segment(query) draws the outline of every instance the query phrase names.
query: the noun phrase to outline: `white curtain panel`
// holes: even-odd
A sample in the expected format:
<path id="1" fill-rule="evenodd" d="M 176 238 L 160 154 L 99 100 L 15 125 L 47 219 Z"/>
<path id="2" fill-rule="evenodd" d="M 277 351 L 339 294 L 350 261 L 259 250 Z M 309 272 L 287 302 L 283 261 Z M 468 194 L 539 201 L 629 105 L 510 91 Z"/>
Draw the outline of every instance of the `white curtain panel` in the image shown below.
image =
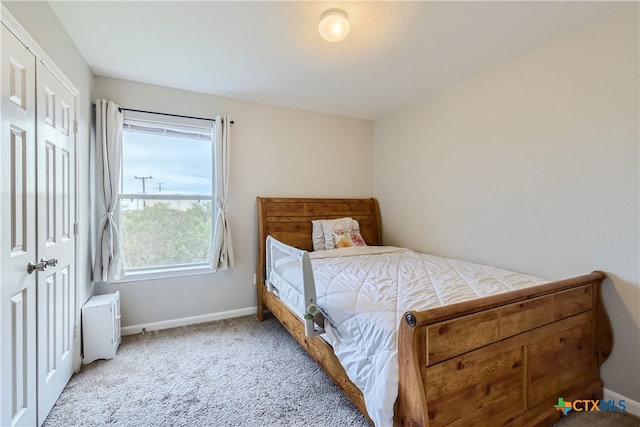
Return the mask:
<path id="1" fill-rule="evenodd" d="M 226 210 L 228 191 L 229 161 L 230 141 L 230 121 L 228 116 L 216 116 L 214 124 L 214 142 L 215 182 L 216 211 L 214 241 L 212 246 L 213 256 L 213 267 L 214 271 L 228 269 L 234 267 L 234 257 L 231 236 Z"/>
<path id="2" fill-rule="evenodd" d="M 98 230 L 93 276 L 95 282 L 112 282 L 124 277 L 124 268 L 120 253 L 120 239 L 117 225 L 114 219 L 114 213 L 118 200 L 117 196 L 119 192 L 122 160 L 122 135 L 124 115 L 119 106 L 112 101 L 102 100 L 96 100 L 96 180 L 98 197 L 101 201 L 102 211 L 98 213 L 102 216 Z"/>

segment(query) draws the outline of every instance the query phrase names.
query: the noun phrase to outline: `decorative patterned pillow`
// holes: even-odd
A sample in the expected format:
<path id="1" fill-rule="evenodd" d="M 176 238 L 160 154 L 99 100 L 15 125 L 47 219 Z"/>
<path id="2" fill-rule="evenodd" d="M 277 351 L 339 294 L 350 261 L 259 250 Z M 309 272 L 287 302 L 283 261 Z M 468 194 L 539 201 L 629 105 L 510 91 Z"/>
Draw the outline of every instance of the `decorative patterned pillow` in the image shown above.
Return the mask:
<path id="1" fill-rule="evenodd" d="M 323 220 L 321 221 L 324 237 L 325 242 L 324 247 L 325 250 L 330 250 L 335 248 L 335 242 L 333 232 L 339 230 L 360 232 L 359 223 L 355 220 L 349 217 L 342 218 L 331 220 Z"/>
<path id="2" fill-rule="evenodd" d="M 356 223 L 359 231 L 359 225 L 356 221 L 349 217 L 340 218 L 331 220 L 312 220 L 312 236 L 313 250 L 316 251 L 328 249 L 334 249 L 328 246 L 333 246 L 334 242 L 333 240 L 332 231 L 338 229 L 346 229 L 352 227 L 352 222 Z"/>
<path id="3" fill-rule="evenodd" d="M 335 248 L 351 247 L 356 246 L 367 246 L 366 243 L 360 233 L 353 231 L 338 230 L 333 232 L 333 236 L 335 241 Z"/>

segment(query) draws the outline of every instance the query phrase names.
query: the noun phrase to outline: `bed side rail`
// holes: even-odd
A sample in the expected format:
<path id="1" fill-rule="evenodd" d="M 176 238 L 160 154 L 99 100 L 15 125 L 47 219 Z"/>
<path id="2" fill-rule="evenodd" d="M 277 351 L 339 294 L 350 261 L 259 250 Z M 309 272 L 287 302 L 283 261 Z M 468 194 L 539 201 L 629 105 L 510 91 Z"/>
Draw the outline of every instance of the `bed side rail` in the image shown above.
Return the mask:
<path id="1" fill-rule="evenodd" d="M 285 244 L 281 242 L 269 235 L 266 240 L 266 284 L 268 291 L 273 292 L 273 282 L 285 283 L 297 289 L 302 286 L 304 304 L 303 311 L 303 318 L 305 326 L 305 335 L 309 337 L 319 335 L 324 333 L 324 329 L 316 324 L 314 320 L 320 312 L 317 306 L 315 283 L 311 264 L 308 252 Z M 279 268 L 283 262 L 295 262 L 299 267 L 299 274 L 295 275 L 295 279 L 281 275 Z M 303 283 L 292 283 L 291 280 L 299 280 Z"/>

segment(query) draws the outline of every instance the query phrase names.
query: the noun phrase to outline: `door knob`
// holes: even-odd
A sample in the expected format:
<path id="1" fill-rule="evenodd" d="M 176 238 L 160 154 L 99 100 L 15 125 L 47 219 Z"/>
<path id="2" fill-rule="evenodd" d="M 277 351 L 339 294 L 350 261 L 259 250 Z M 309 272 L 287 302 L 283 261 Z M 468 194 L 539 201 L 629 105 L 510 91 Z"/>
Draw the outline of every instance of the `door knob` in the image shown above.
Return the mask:
<path id="1" fill-rule="evenodd" d="M 55 267 L 56 266 L 58 261 L 57 258 L 53 258 L 48 260 L 46 258 L 42 257 L 39 262 L 46 263 L 46 265 Z"/>
<path id="2" fill-rule="evenodd" d="M 45 271 L 47 264 L 46 262 L 41 262 L 35 263 L 29 262 L 27 266 L 27 274 L 31 274 L 35 271 Z"/>

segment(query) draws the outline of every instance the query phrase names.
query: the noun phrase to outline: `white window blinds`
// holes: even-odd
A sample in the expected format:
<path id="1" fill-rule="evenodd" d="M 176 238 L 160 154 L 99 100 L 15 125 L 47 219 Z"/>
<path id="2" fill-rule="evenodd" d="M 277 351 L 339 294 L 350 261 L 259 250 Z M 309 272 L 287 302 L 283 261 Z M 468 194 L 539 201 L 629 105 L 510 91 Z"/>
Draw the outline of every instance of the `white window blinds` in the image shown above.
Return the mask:
<path id="1" fill-rule="evenodd" d="M 124 130 L 148 134 L 169 136 L 199 140 L 212 140 L 212 120 L 180 117 L 162 114 L 158 114 L 124 110 Z"/>

